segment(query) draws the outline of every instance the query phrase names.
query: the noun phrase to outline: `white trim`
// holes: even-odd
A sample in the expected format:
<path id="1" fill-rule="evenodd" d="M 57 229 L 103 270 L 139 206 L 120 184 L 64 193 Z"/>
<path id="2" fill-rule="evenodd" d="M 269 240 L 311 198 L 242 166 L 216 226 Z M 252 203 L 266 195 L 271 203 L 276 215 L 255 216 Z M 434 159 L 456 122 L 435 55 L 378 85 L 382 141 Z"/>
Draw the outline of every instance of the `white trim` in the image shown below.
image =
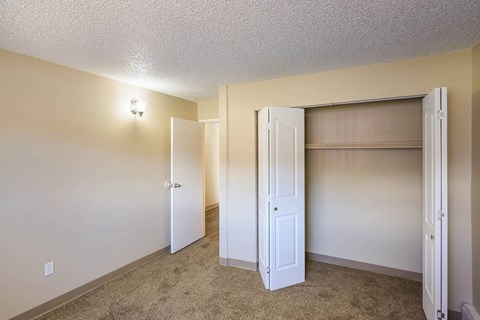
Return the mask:
<path id="1" fill-rule="evenodd" d="M 219 254 L 220 258 L 228 259 L 228 168 L 229 164 L 228 159 L 228 112 L 228 86 L 221 86 L 219 89 L 219 119 L 220 117 L 219 129 L 219 196 L 220 207 L 219 214 Z"/>
<path id="2" fill-rule="evenodd" d="M 218 123 L 221 121 L 218 119 L 204 119 L 202 120 L 198 120 L 198 122 L 205 123 Z"/>
<path id="3" fill-rule="evenodd" d="M 441 177 L 441 192 L 442 196 L 441 203 L 441 211 L 444 215 L 441 221 L 441 269 L 442 267 L 441 275 L 442 297 L 441 306 L 445 313 L 448 309 L 448 223 L 449 219 L 448 208 L 448 153 L 447 155 L 448 147 L 448 126 L 447 128 L 448 120 L 447 88 L 445 87 L 440 88 L 441 102 L 441 110 L 444 115 L 440 120 L 441 126 Z"/>

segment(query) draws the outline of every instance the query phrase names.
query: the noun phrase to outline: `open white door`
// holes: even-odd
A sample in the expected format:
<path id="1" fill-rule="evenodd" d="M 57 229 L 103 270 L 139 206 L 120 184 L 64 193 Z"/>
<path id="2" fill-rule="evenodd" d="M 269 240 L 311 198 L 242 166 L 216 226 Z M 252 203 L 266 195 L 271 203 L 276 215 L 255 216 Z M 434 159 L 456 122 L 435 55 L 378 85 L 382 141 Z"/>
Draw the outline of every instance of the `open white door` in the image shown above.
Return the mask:
<path id="1" fill-rule="evenodd" d="M 304 192 L 304 109 L 269 107 L 259 112 L 259 268 L 266 288 L 274 290 L 300 283 L 305 281 L 305 215 Z"/>
<path id="2" fill-rule="evenodd" d="M 441 319 L 448 319 L 447 262 L 448 235 L 447 178 L 447 88 L 436 88 L 423 99 L 423 181 L 424 185 L 423 218 L 423 308 L 428 320 Z"/>
<path id="3" fill-rule="evenodd" d="M 180 119 L 171 117 L 171 254 L 204 237 L 205 233 L 204 178 L 204 131 L 203 124 L 195 121 Z"/>
<path id="4" fill-rule="evenodd" d="M 274 290 L 300 283 L 305 281 L 305 194 L 304 161 L 305 154 L 304 135 L 304 109 L 270 107 L 270 180 L 270 289 Z"/>
<path id="5" fill-rule="evenodd" d="M 258 237 L 259 241 L 258 246 L 258 251 L 259 271 L 266 289 L 270 288 L 269 268 L 270 264 L 269 239 L 269 195 L 270 195 L 269 180 L 269 108 L 263 108 L 258 114 L 258 197 Z"/>

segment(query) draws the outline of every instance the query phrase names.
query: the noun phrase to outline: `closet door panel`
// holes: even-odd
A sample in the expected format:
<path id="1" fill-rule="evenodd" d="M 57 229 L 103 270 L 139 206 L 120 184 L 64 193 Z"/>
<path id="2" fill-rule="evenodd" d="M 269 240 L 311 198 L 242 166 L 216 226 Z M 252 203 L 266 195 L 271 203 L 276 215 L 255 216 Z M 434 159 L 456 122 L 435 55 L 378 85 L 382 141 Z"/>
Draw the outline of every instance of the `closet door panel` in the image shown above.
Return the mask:
<path id="1" fill-rule="evenodd" d="M 423 228 L 423 308 L 428 320 L 436 319 L 439 312 L 446 314 L 448 309 L 447 302 L 448 293 L 447 289 L 448 283 L 447 273 L 448 263 L 447 253 L 448 243 L 448 234 L 447 175 L 447 109 L 446 88 L 436 88 L 423 99 L 424 137 L 424 195 Z"/>
<path id="2" fill-rule="evenodd" d="M 304 111 L 300 109 L 270 107 L 270 183 L 272 187 L 270 202 L 270 289 L 273 290 L 296 284 L 305 281 L 305 242 L 304 183 Z"/>
<path id="3" fill-rule="evenodd" d="M 258 115 L 258 250 L 259 270 L 266 289 L 270 289 L 270 285 L 268 269 L 270 265 L 269 238 L 269 197 L 270 191 L 269 168 L 269 131 L 268 127 L 269 117 L 269 110 L 266 108 L 260 111 Z"/>

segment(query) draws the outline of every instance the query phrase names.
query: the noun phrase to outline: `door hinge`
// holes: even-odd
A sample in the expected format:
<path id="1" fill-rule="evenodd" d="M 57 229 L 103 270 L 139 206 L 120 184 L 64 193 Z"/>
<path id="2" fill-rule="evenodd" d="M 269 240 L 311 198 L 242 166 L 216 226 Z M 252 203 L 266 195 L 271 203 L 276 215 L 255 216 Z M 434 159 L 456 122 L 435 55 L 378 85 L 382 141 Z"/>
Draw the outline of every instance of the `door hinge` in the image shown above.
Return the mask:
<path id="1" fill-rule="evenodd" d="M 445 213 L 443 211 L 439 210 L 438 212 L 437 210 L 437 219 L 441 221 L 442 221 L 445 216 Z"/>
<path id="2" fill-rule="evenodd" d="M 440 311 L 442 310 L 437 310 L 437 319 L 443 319 L 445 318 L 445 314 L 442 312 Z"/>
<path id="3" fill-rule="evenodd" d="M 266 273 L 269 274 L 270 272 L 270 267 L 266 267 Z"/>
<path id="4" fill-rule="evenodd" d="M 267 123 L 266 124 L 266 128 L 267 130 L 271 130 L 271 123 L 269 122 Z"/>
<path id="5" fill-rule="evenodd" d="M 437 117 L 439 120 L 443 120 L 445 117 L 445 111 L 441 110 L 438 110 L 437 113 Z"/>

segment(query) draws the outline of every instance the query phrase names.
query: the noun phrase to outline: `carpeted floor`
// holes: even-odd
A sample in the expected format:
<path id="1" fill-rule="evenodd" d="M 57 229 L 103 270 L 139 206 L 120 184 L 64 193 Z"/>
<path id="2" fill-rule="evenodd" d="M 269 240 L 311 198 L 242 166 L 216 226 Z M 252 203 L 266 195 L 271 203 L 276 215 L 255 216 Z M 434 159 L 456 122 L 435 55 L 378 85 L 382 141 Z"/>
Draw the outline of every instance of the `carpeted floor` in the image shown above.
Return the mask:
<path id="1" fill-rule="evenodd" d="M 264 289 L 258 273 L 229 267 L 223 267 L 218 264 L 218 246 L 217 241 L 205 238 L 176 254 L 158 258 L 44 315 L 38 319 L 46 320 L 61 319 L 99 319 L 103 320 L 118 319 L 132 320 L 163 319 L 324 319 L 332 320 L 351 319 L 399 319 L 406 320 L 424 319 L 421 303 L 421 283 L 384 276 L 362 271 L 315 262 L 307 262 L 306 283 L 273 292 Z"/>

